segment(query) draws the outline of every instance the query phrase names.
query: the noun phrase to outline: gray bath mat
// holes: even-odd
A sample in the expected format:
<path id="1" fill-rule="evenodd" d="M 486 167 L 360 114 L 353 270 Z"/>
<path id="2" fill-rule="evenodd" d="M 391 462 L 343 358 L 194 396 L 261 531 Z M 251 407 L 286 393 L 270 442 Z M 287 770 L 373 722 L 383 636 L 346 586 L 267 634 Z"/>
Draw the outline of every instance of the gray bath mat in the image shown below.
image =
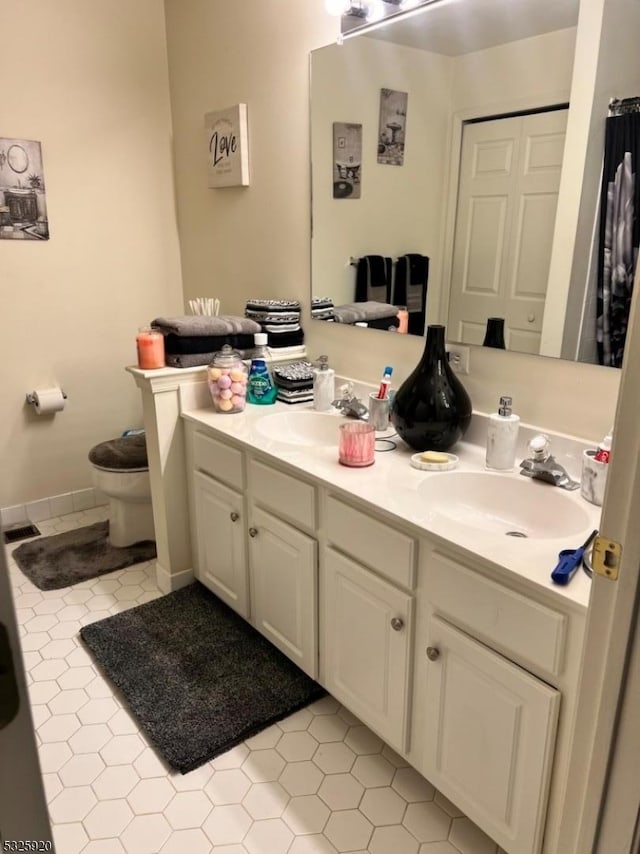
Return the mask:
<path id="1" fill-rule="evenodd" d="M 115 548 L 108 543 L 109 522 L 104 521 L 70 531 L 25 543 L 14 550 L 13 556 L 22 572 L 41 590 L 50 590 L 64 588 L 88 579 L 155 558 L 156 554 L 155 541 L 146 541 L 123 548 Z"/>
<path id="2" fill-rule="evenodd" d="M 131 711 L 167 763 L 183 773 L 192 770 L 275 722 L 324 695 L 325 691 L 240 617 L 198 582 L 150 602 L 83 627 L 80 633 L 106 674 L 123 694 Z"/>

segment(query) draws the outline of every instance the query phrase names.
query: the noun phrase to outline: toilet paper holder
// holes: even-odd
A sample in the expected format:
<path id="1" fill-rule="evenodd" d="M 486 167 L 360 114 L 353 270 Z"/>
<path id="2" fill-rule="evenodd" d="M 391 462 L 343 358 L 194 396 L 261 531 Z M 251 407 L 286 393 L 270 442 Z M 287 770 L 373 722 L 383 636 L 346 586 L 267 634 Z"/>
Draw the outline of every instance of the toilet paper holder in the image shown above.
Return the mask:
<path id="1" fill-rule="evenodd" d="M 36 401 L 35 392 L 31 392 L 26 394 L 26 402 L 30 405 L 35 405 Z M 67 400 L 67 394 L 61 388 L 61 393 L 64 400 Z"/>

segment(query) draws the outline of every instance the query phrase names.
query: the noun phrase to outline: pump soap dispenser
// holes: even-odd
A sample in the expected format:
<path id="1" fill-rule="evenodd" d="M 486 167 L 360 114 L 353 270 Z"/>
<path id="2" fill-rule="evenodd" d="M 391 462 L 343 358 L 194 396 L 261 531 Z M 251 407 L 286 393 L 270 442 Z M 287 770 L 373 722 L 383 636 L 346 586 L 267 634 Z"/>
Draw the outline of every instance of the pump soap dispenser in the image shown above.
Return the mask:
<path id="1" fill-rule="evenodd" d="M 315 410 L 322 411 L 326 411 L 331 409 L 332 403 L 335 398 L 335 371 L 328 364 L 328 357 L 321 354 L 313 370 L 314 377 L 313 382 L 313 405 Z"/>
<path id="2" fill-rule="evenodd" d="M 512 398 L 507 396 L 501 396 L 498 411 L 490 415 L 487 432 L 486 461 L 486 467 L 491 470 L 498 471 L 509 471 L 514 468 L 516 457 L 516 449 L 520 420 L 519 416 L 512 414 Z"/>

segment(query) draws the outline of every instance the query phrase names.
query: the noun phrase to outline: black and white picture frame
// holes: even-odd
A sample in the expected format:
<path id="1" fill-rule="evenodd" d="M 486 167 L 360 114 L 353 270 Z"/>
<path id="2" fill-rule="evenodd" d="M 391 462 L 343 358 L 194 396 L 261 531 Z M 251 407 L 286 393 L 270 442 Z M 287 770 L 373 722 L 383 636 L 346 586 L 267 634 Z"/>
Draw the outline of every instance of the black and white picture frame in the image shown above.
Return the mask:
<path id="1" fill-rule="evenodd" d="M 41 145 L 39 141 L 0 137 L 0 239 L 49 240 L 49 231 Z"/>
<path id="2" fill-rule="evenodd" d="M 408 97 L 408 93 L 385 88 L 380 90 L 380 101 L 377 162 L 386 165 L 402 166 L 404 162 L 404 154 Z"/>
<path id="3" fill-rule="evenodd" d="M 333 124 L 333 199 L 359 199 L 361 195 L 362 167 L 362 124 L 338 122 Z"/>

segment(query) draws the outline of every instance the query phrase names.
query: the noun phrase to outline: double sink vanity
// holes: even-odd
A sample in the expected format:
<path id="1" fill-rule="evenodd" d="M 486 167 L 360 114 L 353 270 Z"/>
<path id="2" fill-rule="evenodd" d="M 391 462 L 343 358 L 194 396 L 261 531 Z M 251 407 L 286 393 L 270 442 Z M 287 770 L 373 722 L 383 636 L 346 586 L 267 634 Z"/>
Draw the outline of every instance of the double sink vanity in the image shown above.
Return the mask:
<path id="1" fill-rule="evenodd" d="M 561 549 L 579 546 L 599 523 L 599 509 L 573 493 L 519 475 L 487 473 L 484 466 L 485 417 L 476 414 L 466 438 L 453 449 L 461 461 L 454 471 L 428 473 L 410 467 L 411 450 L 398 439 L 396 450 L 378 450 L 373 467 L 352 470 L 338 464 L 338 426 L 344 416 L 278 403 L 229 416 L 213 412 L 203 370 L 146 372 L 130 368 L 143 395 L 158 547 L 158 581 L 165 592 L 199 579 L 362 720 L 510 854 L 558 854 L 558 840 L 591 580 L 580 570 L 568 586 L 558 587 L 549 580 Z M 579 477 L 583 444 L 552 436 L 553 450 L 574 477 Z"/>

